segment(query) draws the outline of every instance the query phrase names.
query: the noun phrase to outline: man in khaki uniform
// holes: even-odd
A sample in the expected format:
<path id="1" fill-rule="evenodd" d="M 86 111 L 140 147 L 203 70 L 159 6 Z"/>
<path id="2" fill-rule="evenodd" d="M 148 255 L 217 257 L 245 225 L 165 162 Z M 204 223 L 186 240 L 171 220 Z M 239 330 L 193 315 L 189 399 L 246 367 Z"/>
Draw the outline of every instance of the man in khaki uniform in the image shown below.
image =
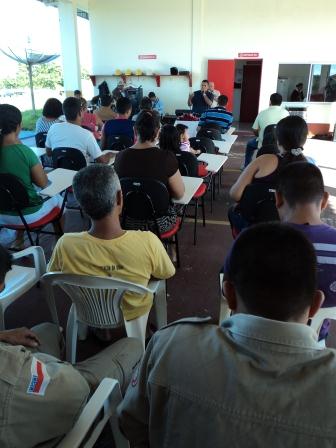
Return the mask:
<path id="1" fill-rule="evenodd" d="M 132 338 L 121 339 L 98 354 L 74 366 L 59 360 L 61 356 L 62 340 L 58 329 L 54 324 L 46 323 L 34 327 L 33 331 L 23 328 L 0 332 L 0 401 L 1 405 L 0 418 L 0 448 L 27 448 L 36 446 L 51 447 L 65 434 L 71 429 L 87 401 L 90 391 L 95 389 L 104 377 L 117 378 L 123 390 L 127 386 L 134 367 L 141 357 L 142 349 L 139 341 Z M 11 269 L 11 257 L 0 245 L 0 292 L 4 289 L 5 274 Z"/>
<path id="2" fill-rule="evenodd" d="M 183 319 L 159 331 L 152 337 L 138 370 L 134 374 L 120 409 L 120 422 L 122 430 L 134 446 L 155 448 L 170 447 L 178 448 L 219 447 L 264 447 L 281 448 L 285 447 L 308 448 L 336 446 L 335 414 L 336 410 L 336 350 L 323 348 L 318 344 L 317 333 L 307 323 L 318 310 L 323 300 L 323 293 L 317 290 L 316 274 L 317 266 L 314 248 L 301 232 L 285 224 L 265 224 L 249 228 L 240 234 L 233 247 L 224 284 L 224 292 L 233 315 L 218 326 L 201 319 Z"/>

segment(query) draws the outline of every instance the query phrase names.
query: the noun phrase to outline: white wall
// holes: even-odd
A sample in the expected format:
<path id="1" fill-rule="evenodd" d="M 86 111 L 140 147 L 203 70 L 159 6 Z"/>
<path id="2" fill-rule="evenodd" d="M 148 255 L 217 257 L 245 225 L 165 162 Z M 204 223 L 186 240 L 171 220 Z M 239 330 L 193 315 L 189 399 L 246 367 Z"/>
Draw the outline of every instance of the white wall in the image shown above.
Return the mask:
<path id="1" fill-rule="evenodd" d="M 226 0 L 146 0 L 139 1 L 128 0 L 89 0 L 89 8 L 91 27 L 93 60 L 93 73 L 105 75 L 113 73 L 116 68 L 123 70 L 140 68 L 168 73 L 169 67 L 174 66 L 193 71 L 193 87 L 197 88 L 201 79 L 207 75 L 207 59 L 236 59 L 239 52 L 258 52 L 263 60 L 260 109 L 267 107 L 270 94 L 276 90 L 279 63 L 336 63 L 336 55 L 332 52 L 333 30 L 335 28 L 336 4 L 335 0 L 321 0 L 315 3 L 304 0 L 238 0 L 234 2 Z M 186 82 L 173 83 L 166 80 L 159 89 L 153 88 L 166 104 L 166 108 L 170 111 L 177 107 L 185 107 L 189 88 Z M 138 61 L 137 54 L 157 54 L 158 60 Z"/>
<path id="2" fill-rule="evenodd" d="M 89 7 L 92 41 L 92 73 L 104 75 L 113 74 L 117 68 L 123 71 L 130 69 L 134 71 L 138 69 L 152 73 L 169 74 L 170 67 L 175 66 L 182 70 L 190 70 L 192 54 L 191 39 L 192 28 L 191 23 L 191 0 L 171 0 L 167 2 L 159 2 L 155 0 L 143 0 L 139 2 L 132 0 L 115 1 L 107 0 L 96 1 L 90 0 Z M 161 87 L 157 89 L 155 79 L 133 77 L 130 81 L 137 86 L 142 84 L 145 95 L 153 89 L 167 107 L 165 111 L 170 111 L 172 107 L 185 108 L 189 90 L 188 78 L 161 78 Z M 139 60 L 137 55 L 152 54 L 157 55 L 157 59 Z M 111 87 L 115 87 L 119 79 L 105 78 Z"/>

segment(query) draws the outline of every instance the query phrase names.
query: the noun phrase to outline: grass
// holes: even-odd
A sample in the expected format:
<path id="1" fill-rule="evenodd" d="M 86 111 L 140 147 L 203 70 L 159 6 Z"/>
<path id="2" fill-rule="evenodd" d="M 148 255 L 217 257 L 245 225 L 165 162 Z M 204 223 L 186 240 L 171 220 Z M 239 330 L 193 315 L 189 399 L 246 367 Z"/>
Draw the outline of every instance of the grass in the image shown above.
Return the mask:
<path id="1" fill-rule="evenodd" d="M 27 110 L 23 112 L 22 113 L 22 129 L 27 130 L 34 130 L 37 119 L 42 115 L 42 109 L 37 109 L 35 114 L 34 115 L 33 110 Z"/>

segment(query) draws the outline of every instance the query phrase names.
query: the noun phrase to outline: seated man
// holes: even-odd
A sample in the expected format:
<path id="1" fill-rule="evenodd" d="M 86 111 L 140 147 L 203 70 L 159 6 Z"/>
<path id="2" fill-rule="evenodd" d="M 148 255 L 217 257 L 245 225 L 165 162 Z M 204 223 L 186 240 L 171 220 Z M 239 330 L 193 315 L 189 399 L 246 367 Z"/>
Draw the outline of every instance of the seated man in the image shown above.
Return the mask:
<path id="1" fill-rule="evenodd" d="M 149 92 L 148 96 L 150 99 L 152 103 L 152 109 L 156 111 L 161 115 L 163 115 L 164 111 L 164 107 L 162 101 L 156 96 L 154 92 Z"/>
<path id="2" fill-rule="evenodd" d="M 223 133 L 227 132 L 233 121 L 233 117 L 232 113 L 226 110 L 226 106 L 229 98 L 225 95 L 220 95 L 217 101 L 219 106 L 210 108 L 201 115 L 199 123 L 197 130 L 199 130 L 201 127 L 211 123 L 215 124 L 221 127 L 221 132 Z"/>
<path id="3" fill-rule="evenodd" d="M 16 447 L 55 446 L 58 440 L 69 431 L 76 421 L 89 396 L 90 390 L 94 390 L 105 377 L 115 378 L 119 381 L 122 389 L 126 388 L 132 374 L 132 370 L 141 357 L 142 349 L 140 342 L 133 338 L 123 338 L 92 357 L 73 366 L 61 361 L 62 339 L 56 325 L 49 323 L 37 325 L 31 330 L 22 328 L 0 332 L 0 357 L 1 361 L 0 378 L 0 394 L 2 406 L 0 437 L 0 444 L 2 448 Z M 5 287 L 5 275 L 11 268 L 11 256 L 0 245 L 0 291 Z"/>
<path id="4" fill-rule="evenodd" d="M 88 130 L 81 127 L 84 111 L 81 106 L 81 100 L 73 97 L 67 97 L 63 103 L 63 111 L 67 122 L 56 123 L 49 128 L 46 140 L 46 145 L 47 155 L 51 157 L 53 149 L 61 147 L 74 148 L 80 150 L 84 155 L 87 161 L 87 162 L 94 161 L 102 163 L 108 163 L 113 155 L 109 153 L 104 155 L 98 145 L 92 133 Z"/>
<path id="5" fill-rule="evenodd" d="M 112 101 L 112 96 L 110 95 L 103 95 L 100 100 L 100 107 L 94 111 L 94 114 L 98 117 L 104 122 L 113 119 L 117 117 L 117 114 L 111 109 Z"/>
<path id="6" fill-rule="evenodd" d="M 233 246 L 227 278 L 222 286 L 234 315 L 223 321 L 221 326 L 209 324 L 207 319 L 185 319 L 171 324 L 154 335 L 126 393 L 125 398 L 119 409 L 121 429 L 134 446 L 148 446 L 155 448 L 166 446 L 181 447 L 218 447 L 222 446 L 249 447 L 302 447 L 329 446 L 336 436 L 334 418 L 336 407 L 334 393 L 336 382 L 336 351 L 332 349 L 320 349 L 315 331 L 306 324 L 317 311 L 323 300 L 323 293 L 317 290 L 317 266 L 314 248 L 302 233 L 285 224 L 262 224 L 243 231 Z"/>
<path id="7" fill-rule="evenodd" d="M 104 126 L 102 131 L 101 146 L 102 150 L 108 149 L 109 141 L 109 137 L 124 135 L 128 136 L 133 142 L 134 138 L 133 122 L 130 118 L 132 111 L 132 104 L 129 98 L 124 97 L 120 97 L 117 101 L 116 105 L 117 117 L 114 119 L 107 121 Z"/>
<path id="8" fill-rule="evenodd" d="M 149 231 L 126 231 L 121 228 L 119 218 L 122 208 L 122 195 L 119 179 L 112 166 L 103 165 L 91 165 L 77 172 L 73 181 L 73 188 L 76 199 L 85 213 L 90 217 L 92 222 L 90 230 L 86 232 L 64 234 L 58 241 L 48 266 L 48 271 L 59 271 L 86 275 L 109 276 L 147 286 L 151 277 L 159 279 L 167 279 L 174 275 L 175 269 L 163 246 L 158 237 Z M 135 319 L 149 312 L 153 299 L 151 293 L 144 296 L 132 293 L 126 293 L 122 303 L 122 308 L 125 320 Z"/>
<path id="9" fill-rule="evenodd" d="M 322 174 L 318 168 L 312 164 L 303 162 L 296 162 L 286 166 L 280 171 L 276 196 L 276 205 L 281 220 L 290 224 L 297 229 L 305 233 L 306 237 L 313 243 L 317 254 L 318 268 L 318 285 L 325 295 L 324 307 L 336 306 L 336 229 L 322 222 L 320 215 L 323 210 L 327 207 L 328 199 L 328 193 L 324 191 L 324 186 Z M 324 339 L 327 335 L 330 322 L 326 320 L 320 332 L 320 339 Z"/>
<path id="10" fill-rule="evenodd" d="M 248 141 L 246 148 L 245 157 L 243 168 L 245 168 L 251 161 L 253 157 L 254 151 L 262 147 L 263 139 L 263 135 L 264 131 L 267 126 L 272 124 L 276 124 L 283 118 L 287 117 L 289 114 L 287 110 L 281 106 L 282 102 L 282 96 L 277 93 L 273 93 L 270 97 L 270 104 L 268 108 L 260 112 L 256 118 L 253 124 L 252 129 L 256 137 Z"/>

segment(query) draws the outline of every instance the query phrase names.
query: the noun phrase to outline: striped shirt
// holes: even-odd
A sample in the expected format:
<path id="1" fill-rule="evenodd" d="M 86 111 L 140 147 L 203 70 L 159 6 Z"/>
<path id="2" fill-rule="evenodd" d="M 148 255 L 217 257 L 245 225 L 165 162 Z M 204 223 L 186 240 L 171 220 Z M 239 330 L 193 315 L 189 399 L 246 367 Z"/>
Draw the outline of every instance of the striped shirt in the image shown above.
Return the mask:
<path id="1" fill-rule="evenodd" d="M 226 131 L 231 125 L 233 121 L 233 117 L 231 112 L 229 112 L 224 108 L 226 107 L 218 106 L 217 107 L 211 108 L 204 112 L 200 117 L 199 126 L 202 126 L 208 123 L 213 123 L 217 125 L 221 126 L 222 130 Z"/>

